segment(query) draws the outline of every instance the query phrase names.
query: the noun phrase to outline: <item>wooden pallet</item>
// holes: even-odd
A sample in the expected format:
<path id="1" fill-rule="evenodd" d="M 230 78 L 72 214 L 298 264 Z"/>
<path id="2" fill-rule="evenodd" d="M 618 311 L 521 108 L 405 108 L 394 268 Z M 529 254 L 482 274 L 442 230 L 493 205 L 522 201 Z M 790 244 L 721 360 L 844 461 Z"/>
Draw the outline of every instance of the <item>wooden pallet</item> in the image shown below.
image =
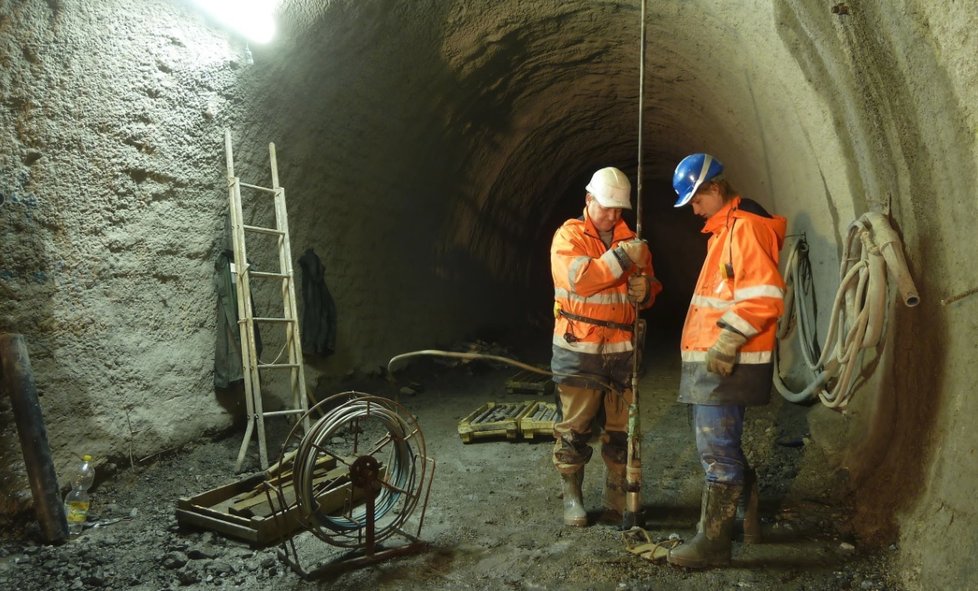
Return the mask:
<path id="1" fill-rule="evenodd" d="M 293 535 L 303 527 L 291 482 L 291 469 L 278 474 L 273 472 L 279 462 L 268 471 L 206 491 L 196 496 L 178 498 L 176 514 L 178 524 L 214 531 L 249 543 L 255 547 L 264 547 L 281 541 Z M 329 481 L 331 486 L 317 497 L 321 513 L 332 514 L 349 510 L 348 502 L 356 504 L 362 501 L 363 492 L 358 489 L 351 490 L 348 466 L 336 467 L 336 460 L 328 456 L 318 459 L 313 475 L 314 484 Z"/>
<path id="2" fill-rule="evenodd" d="M 536 438 L 553 438 L 553 429 L 555 422 L 557 411 L 556 403 L 536 402 L 523 416 L 520 421 L 520 431 L 523 438 L 529 440 Z"/>
<path id="3" fill-rule="evenodd" d="M 526 401 L 522 402 L 506 403 L 489 402 L 480 407 L 459 422 L 458 431 L 463 443 L 469 443 L 476 439 L 504 437 L 509 440 L 517 440 L 520 436 L 520 421 L 535 403 L 534 401 Z"/>
<path id="4" fill-rule="evenodd" d="M 523 393 L 530 393 L 544 395 L 552 393 L 554 389 L 554 384 L 550 376 L 540 374 L 527 370 L 521 370 L 507 380 L 506 385 L 507 391 L 512 394 Z"/>

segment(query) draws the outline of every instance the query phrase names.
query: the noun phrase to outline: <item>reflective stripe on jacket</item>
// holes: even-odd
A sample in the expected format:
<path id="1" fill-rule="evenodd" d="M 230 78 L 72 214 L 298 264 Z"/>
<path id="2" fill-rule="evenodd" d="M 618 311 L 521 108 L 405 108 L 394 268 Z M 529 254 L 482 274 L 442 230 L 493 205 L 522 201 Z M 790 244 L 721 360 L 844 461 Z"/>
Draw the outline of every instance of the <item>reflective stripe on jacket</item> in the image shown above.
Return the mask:
<path id="1" fill-rule="evenodd" d="M 626 268 L 614 250 L 619 242 L 635 239 L 635 235 L 623 220 L 619 220 L 613 229 L 611 249 L 605 246 L 585 210 L 583 218 L 567 220 L 555 233 L 551 248 L 551 269 L 553 278 L 555 306 L 573 315 L 631 326 L 635 320 L 634 304 L 628 299 L 627 278 L 634 273 L 634 268 Z M 572 319 L 556 314 L 553 339 L 554 357 L 551 368 L 557 373 L 597 373 L 602 365 L 600 357 L 610 354 L 621 354 L 627 359 L 633 350 L 631 331 Z M 651 306 L 662 287 L 654 278 L 651 260 L 643 272 L 650 280 L 650 296 L 643 305 L 643 309 Z M 558 376 L 555 380 L 561 383 L 574 383 Z M 602 375 L 602 377 L 617 380 L 625 377 Z"/>
<path id="2" fill-rule="evenodd" d="M 754 209 L 766 214 L 755 202 L 741 199 L 738 195 L 707 220 L 702 231 L 710 235 L 706 256 L 690 304 L 682 334 L 681 349 L 684 364 L 680 390 L 680 402 L 754 404 L 767 402 L 770 389 L 770 366 L 776 339 L 776 323 L 783 310 L 784 281 L 778 269 L 779 255 L 786 231 L 786 219 L 780 216 L 765 217 L 745 210 Z M 749 338 L 740 350 L 733 376 L 724 378 L 705 372 L 706 352 L 715 342 L 723 326 L 728 326 Z M 737 366 L 744 366 L 739 376 Z"/>

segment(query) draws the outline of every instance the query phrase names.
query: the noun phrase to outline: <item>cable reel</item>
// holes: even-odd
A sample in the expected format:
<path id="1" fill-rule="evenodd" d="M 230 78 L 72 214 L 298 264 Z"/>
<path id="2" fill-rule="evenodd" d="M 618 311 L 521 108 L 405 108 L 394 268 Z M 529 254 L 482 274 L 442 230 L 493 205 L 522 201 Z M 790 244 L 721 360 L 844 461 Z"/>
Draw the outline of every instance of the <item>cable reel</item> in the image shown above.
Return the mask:
<path id="1" fill-rule="evenodd" d="M 291 462 L 292 478 L 279 481 L 274 491 L 283 507 L 290 495 L 294 495 L 295 516 L 301 527 L 329 545 L 352 550 L 341 558 L 308 572 L 300 566 L 299 551 L 294 537 L 284 541 L 279 556 L 296 572 L 307 579 L 419 551 L 425 546 L 419 537 L 425 514 L 435 463 L 426 454 L 424 437 L 416 418 L 401 405 L 389 399 L 348 390 L 327 398 L 310 409 L 306 416 L 316 413 L 323 415 L 304 434 L 300 433 L 303 421 L 298 421 L 282 447 L 282 463 Z M 420 506 L 421 511 L 414 534 L 406 532 L 407 523 Z M 401 545 L 385 548 L 380 543 L 396 536 L 402 539 Z"/>

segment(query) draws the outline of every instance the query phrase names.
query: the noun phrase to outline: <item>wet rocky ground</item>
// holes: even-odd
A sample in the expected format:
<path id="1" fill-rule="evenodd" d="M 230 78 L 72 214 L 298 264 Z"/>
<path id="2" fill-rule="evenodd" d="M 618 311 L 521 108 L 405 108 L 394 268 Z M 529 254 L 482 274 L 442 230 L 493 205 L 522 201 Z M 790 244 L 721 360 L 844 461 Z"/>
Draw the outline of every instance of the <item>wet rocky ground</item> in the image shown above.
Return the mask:
<path id="1" fill-rule="evenodd" d="M 427 504 L 420 503 L 405 528 L 425 542 L 406 555 L 346 569 L 353 557 L 348 549 L 333 547 L 307 530 L 292 536 L 293 559 L 306 571 L 325 566 L 339 571 L 315 580 L 305 580 L 282 560 L 279 546 L 257 547 L 214 531 L 185 526 L 176 519 L 177 501 L 241 479 L 234 466 L 243 430 L 223 434 L 139 465 L 104 466 L 96 483 L 88 526 L 81 535 L 60 546 L 43 545 L 36 523 L 26 514 L 6 523 L 0 541 L 0 589 L 33 590 L 131 589 L 142 590 L 261 589 L 265 591 L 317 589 L 566 589 L 621 590 L 663 589 L 846 590 L 900 590 L 889 574 L 894 547 L 867 546 L 849 529 L 843 478 L 828 468 L 806 431 L 803 408 L 774 399 L 769 406 L 748 411 L 745 447 L 760 476 L 764 542 L 752 546 L 736 543 L 730 568 L 690 571 L 629 554 L 620 524 L 600 522 L 600 496 L 604 470 L 597 453 L 585 473 L 585 499 L 593 525 L 586 528 L 563 527 L 558 479 L 549 461 L 551 440 L 491 438 L 462 442 L 457 429 L 460 420 L 485 403 L 527 400 L 539 395 L 507 392 L 506 382 L 517 370 L 483 362 L 413 364 L 395 384 L 375 376 L 351 376 L 345 388 L 396 399 L 419 420 L 428 455 L 437 463 Z M 701 477 L 685 407 L 674 402 L 679 364 L 668 355 L 651 357 L 640 385 L 643 433 L 642 448 L 644 514 L 640 524 L 651 540 L 691 536 L 698 514 Z M 269 424 L 272 437 L 284 438 L 288 425 Z M 246 468 L 258 469 L 254 444 Z M 386 540 L 384 548 L 398 548 L 397 537 Z"/>

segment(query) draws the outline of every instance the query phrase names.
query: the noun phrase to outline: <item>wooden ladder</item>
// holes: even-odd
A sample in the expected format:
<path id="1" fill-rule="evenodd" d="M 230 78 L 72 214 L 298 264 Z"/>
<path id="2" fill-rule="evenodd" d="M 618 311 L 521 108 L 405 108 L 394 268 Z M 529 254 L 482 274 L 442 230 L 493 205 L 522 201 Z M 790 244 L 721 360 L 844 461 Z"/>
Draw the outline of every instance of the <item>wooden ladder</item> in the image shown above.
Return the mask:
<path id="1" fill-rule="evenodd" d="M 257 433 L 261 468 L 265 470 L 269 466 L 265 425 L 265 417 L 289 415 L 303 415 L 303 429 L 309 429 L 308 406 L 299 328 L 284 188 L 279 185 L 275 147 L 273 143 L 269 144 L 272 187 L 264 187 L 243 183 L 234 173 L 231 136 L 230 130 L 225 130 L 225 141 L 231 234 L 233 242 L 234 264 L 232 271 L 235 281 L 244 384 L 248 422 L 235 467 L 236 472 L 240 472 L 251 438 Z M 246 248 L 246 235 L 251 233 L 272 236 L 277 245 L 279 268 L 278 272 L 261 272 L 251 269 Z M 292 407 L 277 411 L 263 410 L 261 379 L 263 372 L 288 371 Z M 252 279 L 264 281 L 279 281 L 283 307 L 282 317 L 255 317 L 250 286 Z M 242 186 L 259 197 L 270 196 L 274 201 L 275 228 L 244 225 L 241 190 Z M 255 326 L 259 324 L 284 326 L 284 348 L 287 358 L 270 363 L 262 363 L 256 349 Z"/>

